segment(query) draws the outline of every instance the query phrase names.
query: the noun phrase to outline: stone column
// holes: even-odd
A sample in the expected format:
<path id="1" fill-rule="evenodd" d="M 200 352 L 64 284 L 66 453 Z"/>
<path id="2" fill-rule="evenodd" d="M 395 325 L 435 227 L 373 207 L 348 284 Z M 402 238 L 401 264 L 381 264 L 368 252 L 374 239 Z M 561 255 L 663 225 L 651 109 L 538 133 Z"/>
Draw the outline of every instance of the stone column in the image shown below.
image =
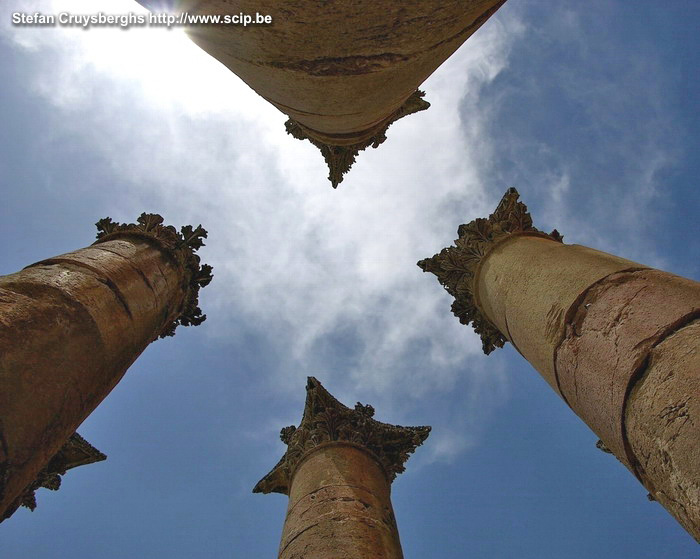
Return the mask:
<path id="1" fill-rule="evenodd" d="M 346 559 L 399 559 L 403 557 L 396 523 L 390 499 L 391 482 L 401 472 L 408 457 L 428 436 L 431 427 L 404 427 L 385 424 L 372 419 L 374 411 L 371 406 L 358 403 L 352 411 L 329 394 L 314 377 L 309 377 L 307 385 L 307 397 L 302 421 L 298 428 L 291 426 L 282 430 L 281 439 L 289 448 L 276 467 L 255 486 L 254 492 L 288 494 L 289 501 L 279 553 L 279 559 L 328 559 L 336 557 Z"/>
<path id="2" fill-rule="evenodd" d="M 287 132 L 299 139 L 307 139 L 320 150 L 329 167 L 329 179 L 335 188 L 361 151 L 370 146 L 375 148 L 385 140 L 387 128 L 400 117 L 429 108 L 417 88 L 503 4 L 505 0 L 359 0 L 331 3 L 321 0 L 289 0 L 282 3 L 276 0 L 177 0 L 177 11 L 195 15 L 216 15 L 237 17 L 241 14 L 271 16 L 270 24 L 232 25 L 200 25 L 191 27 L 188 32 L 193 41 L 236 74 L 259 94 L 288 116 Z M 157 10 L 163 3 L 157 0 L 138 0 L 142 5 Z"/>
<path id="3" fill-rule="evenodd" d="M 104 459 L 103 455 L 75 433 L 76 429 L 108 394 L 143 350 L 156 338 L 174 335 L 176 325 L 198 325 L 205 319 L 197 305 L 199 289 L 211 281 L 211 266 L 201 265 L 196 252 L 207 232 L 200 227 L 184 226 L 179 234 L 173 226 L 163 226 L 161 216 L 143 213 L 136 224 L 118 224 L 107 218 L 97 223 L 98 239 L 92 246 L 36 263 L 14 274 L 0 277 L 0 520 L 8 517 L 22 504 L 34 509 L 34 490 L 39 487 L 58 488 L 61 474 L 72 467 Z"/>
<path id="4" fill-rule="evenodd" d="M 526 206 L 518 201 L 518 192 L 510 188 L 491 217 L 460 226 L 455 245 L 418 264 L 425 271 L 432 272 L 455 299 L 451 309 L 463 324 L 473 323 L 487 353 L 509 341 L 527 359 L 582 420 L 600 437 L 599 447 L 611 452 L 647 487 L 651 498 L 660 502 L 700 542 L 700 287 L 699 283 L 579 245 L 564 245 L 558 231 L 546 234 L 534 228 Z"/>

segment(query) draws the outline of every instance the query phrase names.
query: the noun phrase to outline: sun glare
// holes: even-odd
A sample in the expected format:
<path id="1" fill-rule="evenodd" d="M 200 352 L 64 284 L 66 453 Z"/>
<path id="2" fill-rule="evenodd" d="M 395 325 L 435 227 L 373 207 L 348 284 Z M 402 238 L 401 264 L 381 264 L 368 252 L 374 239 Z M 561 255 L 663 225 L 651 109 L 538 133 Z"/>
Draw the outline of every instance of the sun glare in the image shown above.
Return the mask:
<path id="1" fill-rule="evenodd" d="M 76 28 L 65 28 L 61 30 L 74 42 L 84 64 L 119 79 L 131 81 L 141 89 L 145 97 L 154 102 L 170 102 L 181 105 L 189 112 L 217 111 L 231 106 L 232 98 L 255 97 L 233 74 L 189 40 L 183 28 L 159 26 L 138 26 L 124 27 L 93 27 L 87 30 Z M 131 13 L 146 14 L 146 10 L 132 0 L 114 0 L 101 3 L 98 11 L 94 2 L 54 2 L 56 13 L 67 10 L 66 4 L 70 4 L 70 14 L 91 14 L 99 12 L 118 15 Z"/>

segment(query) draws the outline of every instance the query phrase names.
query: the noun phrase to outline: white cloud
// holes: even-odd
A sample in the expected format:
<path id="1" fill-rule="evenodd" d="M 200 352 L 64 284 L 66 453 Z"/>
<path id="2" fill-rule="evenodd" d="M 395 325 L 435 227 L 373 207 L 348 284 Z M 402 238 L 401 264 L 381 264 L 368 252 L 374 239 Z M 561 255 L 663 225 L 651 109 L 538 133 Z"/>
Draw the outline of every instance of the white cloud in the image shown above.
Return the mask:
<path id="1" fill-rule="evenodd" d="M 326 383 L 332 378 L 340 399 L 367 399 L 390 415 L 415 423 L 406 413 L 421 397 L 446 395 L 458 385 L 501 386 L 504 376 L 479 376 L 480 365 L 468 370 L 467 363 L 481 354 L 480 341 L 448 312 L 450 300 L 415 264 L 450 242 L 460 222 L 491 211 L 481 172 L 490 163 L 494 147 L 482 129 L 480 89 L 507 66 L 508 47 L 522 30 L 513 18 L 491 21 L 424 84 L 431 109 L 393 124 L 382 147 L 364 152 L 337 191 L 331 190 L 322 158 L 313 146 L 284 135 L 284 116 L 252 92 L 247 86 L 175 31 L 46 29 L 30 37 L 16 27 L 2 31 L 17 46 L 32 51 L 41 70 L 34 76 L 33 91 L 55 107 L 54 133 L 84 142 L 112 168 L 118 184 L 111 185 L 115 219 L 128 220 L 145 209 L 161 212 L 169 223 L 202 223 L 211 233 L 202 257 L 215 266 L 215 280 L 203 295 L 210 333 L 221 341 L 248 329 L 264 334 L 272 349 L 286 358 L 265 380 L 281 391 L 302 389 L 305 374 L 317 374 Z M 455 434 L 442 434 L 432 457 L 443 457 L 468 447 L 471 435 L 458 428 Z M 31 9 L 44 12 L 79 11 L 70 2 L 36 2 Z M 131 2 L 113 0 L 103 11 L 122 14 L 137 9 Z M 481 401 L 480 416 L 504 399 L 499 388 Z M 457 424 L 475 423 L 467 411 L 458 412 Z M 467 103 L 473 111 L 465 120 L 460 114 L 460 103 Z M 437 420 L 455 424 L 455 418 L 436 411 Z"/>
<path id="2" fill-rule="evenodd" d="M 414 264 L 454 239 L 458 224 L 489 213 L 505 186 L 520 187 L 525 202 L 536 208 L 536 226 L 559 228 L 569 239 L 663 267 L 663 260 L 652 251 L 644 217 L 651 215 L 659 194 L 658 173 L 675 159 L 669 119 L 658 87 L 639 85 L 659 70 L 652 58 L 623 58 L 614 82 L 594 75 L 601 48 L 586 40 L 579 14 L 563 8 L 535 27 L 524 24 L 513 9 L 492 19 L 423 85 L 432 108 L 394 123 L 382 147 L 362 153 L 337 192 L 330 188 L 322 158 L 313 146 L 284 135 L 284 116 L 175 29 L 38 29 L 2 26 L 3 39 L 33 55 L 38 69 L 30 89 L 56 109 L 52 128 L 57 141 L 79 141 L 113 169 L 112 217 L 126 221 L 145 209 L 162 213 L 170 223 L 202 223 L 211 233 L 203 258 L 215 266 L 215 280 L 202 296 L 210 333 L 220 342 L 251 330 L 263 336 L 280 363 L 262 379 L 281 393 L 301 390 L 304 375 L 312 374 L 331 384 L 340 401 L 370 400 L 391 421 L 422 422 L 413 411 L 421 408 L 420 400 L 438 401 L 454 391 L 457 408 L 430 407 L 430 422 L 436 426 L 424 461 L 449 460 L 473 445 L 486 418 L 507 396 L 507 382 L 500 362 L 491 357 L 486 375 L 479 340 L 448 313 L 450 301 Z M 508 67 L 514 48 L 532 48 L 532 38 L 563 44 L 592 67 L 590 74 L 573 74 L 563 65 L 546 68 L 551 80 L 533 76 L 524 82 L 531 97 L 543 96 L 554 83 L 563 99 L 586 109 L 588 133 L 600 143 L 579 154 L 529 133 L 521 136 L 494 133 L 490 127 L 513 92 L 508 83 L 494 89 L 493 83 Z M 94 11 L 90 2 L 10 2 L 11 10 L 86 13 Z M 625 167 L 617 185 L 599 184 L 611 156 Z M 113 0 L 99 8 L 108 13 L 136 12 L 141 8 L 127 0 Z M 633 129 L 620 117 L 638 112 L 640 105 L 647 113 Z M 498 173 L 503 158 L 515 161 L 515 173 Z M 576 204 L 585 191 L 586 206 Z"/>

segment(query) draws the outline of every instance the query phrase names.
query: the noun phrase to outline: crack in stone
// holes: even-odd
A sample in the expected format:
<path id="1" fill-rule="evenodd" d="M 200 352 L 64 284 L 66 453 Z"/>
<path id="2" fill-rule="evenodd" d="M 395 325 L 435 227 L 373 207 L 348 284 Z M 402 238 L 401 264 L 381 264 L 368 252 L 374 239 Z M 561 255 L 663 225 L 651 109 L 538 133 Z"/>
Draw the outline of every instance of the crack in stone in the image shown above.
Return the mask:
<path id="1" fill-rule="evenodd" d="M 392 65 L 410 60 L 411 55 L 392 53 L 384 53 L 375 55 L 355 55 L 343 57 L 324 57 L 306 60 L 299 60 L 292 62 L 281 62 L 271 61 L 265 65 L 285 70 L 303 72 L 313 76 L 344 76 L 368 74 L 380 71 Z"/>

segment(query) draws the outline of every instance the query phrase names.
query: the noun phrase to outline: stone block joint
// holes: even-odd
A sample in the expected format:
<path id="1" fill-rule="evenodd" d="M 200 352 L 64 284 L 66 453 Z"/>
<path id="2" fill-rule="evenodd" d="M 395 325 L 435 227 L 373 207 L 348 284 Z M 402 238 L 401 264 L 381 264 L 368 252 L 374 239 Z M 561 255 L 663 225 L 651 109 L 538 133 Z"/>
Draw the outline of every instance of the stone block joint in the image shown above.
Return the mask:
<path id="1" fill-rule="evenodd" d="M 129 367 L 153 340 L 172 334 L 177 325 L 198 325 L 206 318 L 197 305 L 199 289 L 211 282 L 211 266 L 201 264 L 197 253 L 207 232 L 201 227 L 184 226 L 180 230 L 164 225 L 161 215 L 143 213 L 134 224 L 120 224 L 106 217 L 97 223 L 97 241 L 93 245 L 35 263 L 16 273 L 0 277 L 0 446 L 0 521 L 9 517 L 21 504 L 31 509 L 36 507 L 35 492 L 38 488 L 59 489 L 62 475 L 69 469 L 102 460 L 106 457 L 74 432 L 121 379 Z"/>
<path id="2" fill-rule="evenodd" d="M 599 438 L 598 448 L 612 454 L 641 481 L 654 499 L 664 506 L 694 538 L 700 541 L 700 453 L 697 446 L 700 384 L 697 372 L 700 368 L 700 283 L 581 245 L 562 245 L 559 233 L 546 235 L 534 229 L 526 207 L 517 201 L 517 191 L 510 189 L 489 219 L 479 219 L 460 227 L 456 245 L 418 264 L 426 271 L 434 272 L 445 289 L 456 298 L 453 309 L 463 323 L 473 322 L 487 352 L 509 340 Z"/>

